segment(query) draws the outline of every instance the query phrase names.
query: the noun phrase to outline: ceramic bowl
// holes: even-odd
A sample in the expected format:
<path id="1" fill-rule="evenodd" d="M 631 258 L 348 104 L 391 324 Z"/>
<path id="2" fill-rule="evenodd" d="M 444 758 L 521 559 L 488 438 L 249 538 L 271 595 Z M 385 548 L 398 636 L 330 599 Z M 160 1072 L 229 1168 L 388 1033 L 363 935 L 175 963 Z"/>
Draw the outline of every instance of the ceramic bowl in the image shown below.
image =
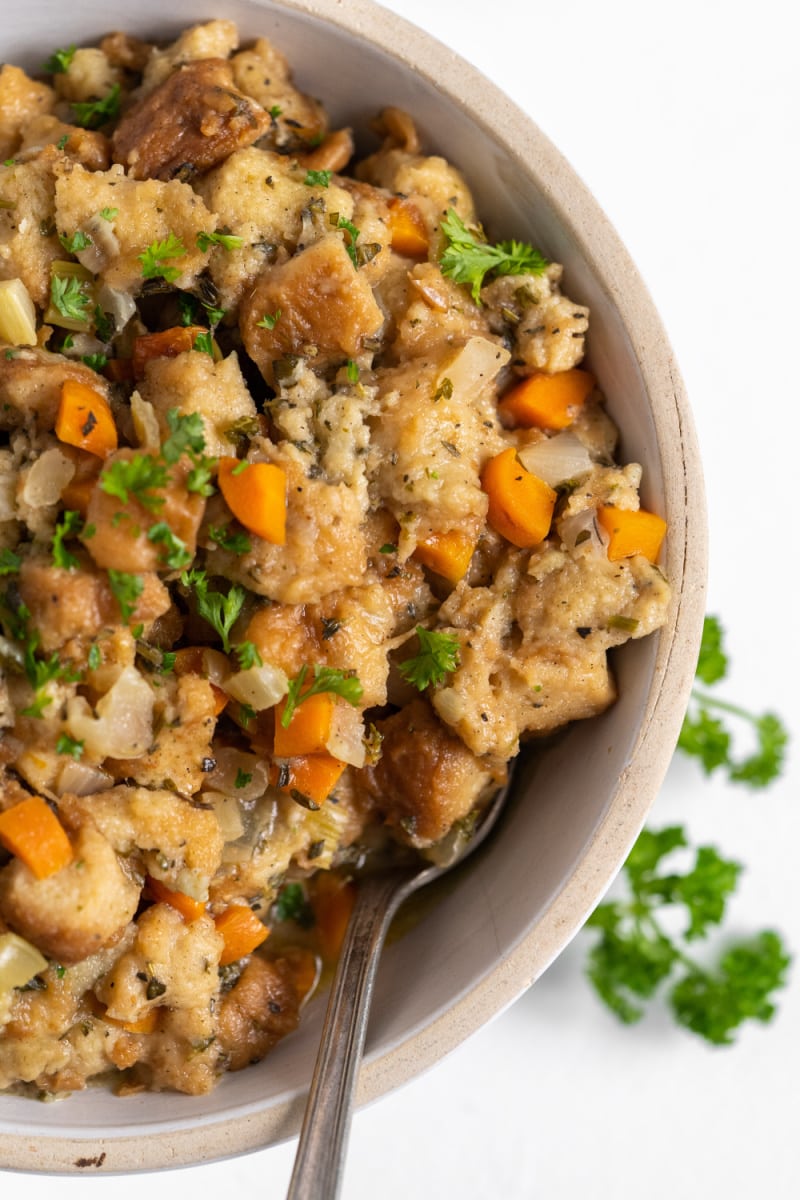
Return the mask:
<path id="1" fill-rule="evenodd" d="M 380 969 L 359 1092 L 361 1103 L 375 1098 L 427 1068 L 519 996 L 569 942 L 609 885 L 640 829 L 670 761 L 692 680 L 704 609 L 706 543 L 701 473 L 691 419 L 675 364 L 654 307 L 621 243 L 583 184 L 529 118 L 475 70 L 433 39 L 367 0 L 218 0 L 208 7 L 193 0 L 138 0 L 136 6 L 97 0 L 66 6 L 58 0 L 29 0 L 0 31 L 0 59 L 35 69 L 54 47 L 90 42 L 114 28 L 166 40 L 196 21 L 225 16 L 237 22 L 243 39 L 265 34 L 290 58 L 300 86 L 325 101 L 335 123 L 349 124 L 366 136 L 369 119 L 387 102 L 411 111 L 427 148 L 441 152 L 465 171 L 480 212 L 495 237 L 527 238 L 564 266 L 566 293 L 591 307 L 590 360 L 622 432 L 622 457 L 644 464 L 643 505 L 665 514 L 669 525 L 665 568 L 675 590 L 667 624 L 658 636 L 626 646 L 614 659 L 621 699 L 604 717 L 574 726 L 543 755 L 524 761 L 513 805 L 495 837 L 408 935 L 389 946 Z M 53 1105 L 0 1095 L 0 1166 L 30 1171 L 132 1171 L 203 1162 L 267 1146 L 297 1133 L 321 1024 L 324 996 L 310 1004 L 300 1029 L 257 1066 L 224 1078 L 212 1095 L 138 1094 L 119 1099 L 93 1088 Z"/>

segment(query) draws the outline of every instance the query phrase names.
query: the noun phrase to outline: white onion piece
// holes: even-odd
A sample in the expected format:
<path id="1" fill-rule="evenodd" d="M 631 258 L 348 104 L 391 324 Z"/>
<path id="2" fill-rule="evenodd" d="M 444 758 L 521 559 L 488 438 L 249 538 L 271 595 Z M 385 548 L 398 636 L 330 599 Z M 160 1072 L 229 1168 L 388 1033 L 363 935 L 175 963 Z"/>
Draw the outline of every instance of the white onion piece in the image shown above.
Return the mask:
<path id="1" fill-rule="evenodd" d="M 120 245 L 113 228 L 112 223 L 97 214 L 88 221 L 85 226 L 85 231 L 92 239 L 91 244 L 86 248 L 76 252 L 76 256 L 83 266 L 95 274 L 100 274 L 105 270 L 111 260 L 119 256 Z"/>
<path id="2" fill-rule="evenodd" d="M 224 841 L 229 842 L 236 841 L 244 835 L 244 825 L 238 800 L 233 795 L 227 795 L 217 791 L 205 791 L 202 798 L 213 805 L 214 809 Z"/>
<path id="3" fill-rule="evenodd" d="M 9 991 L 27 984 L 33 977 L 46 969 L 49 963 L 36 947 L 15 933 L 8 932 L 0 935 L 0 993 Z"/>
<path id="4" fill-rule="evenodd" d="M 476 399 L 510 359 L 510 353 L 498 344 L 481 337 L 472 337 L 441 370 L 437 377 L 436 386 L 440 387 L 445 378 L 449 379 L 453 388 L 453 396 L 459 403 L 469 403 Z"/>
<path id="5" fill-rule="evenodd" d="M 75 473 L 75 465 L 57 448 L 52 448 L 45 451 L 33 464 L 27 473 L 22 490 L 22 500 L 33 508 L 42 508 L 54 505 L 60 501 L 62 492 Z"/>
<path id="6" fill-rule="evenodd" d="M 96 336 L 86 333 L 76 333 L 72 335 L 73 340 L 68 349 L 64 352 L 66 356 L 75 359 L 80 359 L 84 356 L 102 354 L 105 348 L 103 343 Z"/>
<path id="7" fill-rule="evenodd" d="M 207 786 L 210 791 L 248 802 L 255 800 L 264 794 L 269 784 L 268 768 L 262 758 L 255 754 L 232 747 L 222 747 L 215 751 L 216 767 L 207 777 Z"/>
<path id="8" fill-rule="evenodd" d="M 114 786 L 114 779 L 109 773 L 96 766 L 83 762 L 69 761 L 58 776 L 55 789 L 58 795 L 63 795 L 67 793 L 79 796 L 84 796 L 107 790 Z"/>
<path id="9" fill-rule="evenodd" d="M 107 694 L 96 705 L 96 717 L 84 697 L 75 696 L 68 700 L 66 726 L 72 737 L 84 741 L 87 754 L 91 757 L 136 758 L 145 754 L 152 740 L 154 693 L 135 667 L 125 667 Z"/>
<path id="10" fill-rule="evenodd" d="M 365 761 L 364 735 L 365 731 L 360 710 L 348 704 L 344 703 L 334 705 L 330 734 L 325 744 L 329 753 L 339 760 L 359 768 L 363 766 Z"/>
<path id="11" fill-rule="evenodd" d="M 569 550 L 577 549 L 595 552 L 605 549 L 605 540 L 596 520 L 596 513 L 594 507 L 590 507 L 563 519 L 559 522 L 557 527 L 559 536 L 564 546 Z"/>
<path id="12" fill-rule="evenodd" d="M 518 452 L 518 457 L 528 471 L 540 478 L 552 488 L 568 480 L 578 479 L 589 472 L 594 465 L 587 449 L 574 433 L 565 431 L 523 447 Z"/>
<path id="13" fill-rule="evenodd" d="M 288 693 L 288 678 L 280 668 L 268 663 L 264 663 L 260 666 L 255 666 L 231 675 L 221 683 L 222 688 L 235 699 L 244 704 L 248 704 L 257 711 L 272 707 Z"/>
<path id="14" fill-rule="evenodd" d="M 138 391 L 134 390 L 131 396 L 130 403 L 135 433 L 141 448 L 158 451 L 161 444 L 161 435 L 157 417 L 153 406 L 150 402 L 143 399 Z"/>
<path id="15" fill-rule="evenodd" d="M 129 293 L 105 286 L 99 290 L 97 298 L 99 306 L 104 313 L 113 318 L 115 325 L 115 332 L 119 333 L 127 324 L 136 311 L 136 304 L 134 299 Z"/>

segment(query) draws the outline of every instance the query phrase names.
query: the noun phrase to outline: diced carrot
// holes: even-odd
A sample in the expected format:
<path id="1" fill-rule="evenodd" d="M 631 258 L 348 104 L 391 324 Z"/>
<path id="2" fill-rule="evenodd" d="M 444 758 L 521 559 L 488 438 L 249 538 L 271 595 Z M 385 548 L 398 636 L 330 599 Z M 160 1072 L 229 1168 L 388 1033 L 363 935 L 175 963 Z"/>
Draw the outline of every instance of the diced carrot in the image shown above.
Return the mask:
<path id="1" fill-rule="evenodd" d="M 55 426 L 56 435 L 63 442 L 87 451 L 101 458 L 105 458 L 118 448 L 117 430 L 108 402 L 102 394 L 83 382 L 73 379 L 67 379 L 62 383 L 60 401 Z"/>
<path id="2" fill-rule="evenodd" d="M 287 761 L 288 780 L 280 785 L 282 791 L 287 792 L 298 791 L 317 805 L 321 805 L 328 797 L 345 770 L 346 764 L 330 754 L 320 753 L 292 757 Z"/>
<path id="3" fill-rule="evenodd" d="M 73 851 L 68 837 L 58 818 L 41 797 L 31 796 L 0 814 L 0 843 L 10 852 L 18 857 L 38 879 L 47 878 L 67 866 L 73 860 Z"/>
<path id="4" fill-rule="evenodd" d="M 274 755 L 279 758 L 290 758 L 300 755 L 314 755 L 327 753 L 327 743 L 331 734 L 334 706 L 335 701 L 330 693 L 321 692 L 310 696 L 295 708 L 287 728 L 283 726 L 282 719 L 286 701 L 280 701 L 275 710 L 275 728 Z"/>
<path id="5" fill-rule="evenodd" d="M 147 888 L 155 901 L 167 904 L 178 911 L 187 922 L 191 922 L 202 916 L 205 911 L 205 904 L 183 893 L 170 888 L 158 879 L 148 876 L 147 881 Z"/>
<path id="6" fill-rule="evenodd" d="M 127 1032 L 137 1034 L 148 1034 L 155 1031 L 158 1021 L 158 1006 L 154 1006 L 147 1011 L 143 1017 L 136 1021 L 123 1021 L 112 1017 L 105 1013 L 102 1018 L 107 1022 Z"/>
<path id="7" fill-rule="evenodd" d="M 190 326 L 178 326 L 154 333 L 147 334 L 136 338 L 133 346 L 132 367 L 134 378 L 139 379 L 144 377 L 146 364 L 153 359 L 164 357 L 175 357 L 179 354 L 193 349 L 196 340 L 199 335 L 207 334 L 208 330 L 202 327 Z"/>
<path id="8" fill-rule="evenodd" d="M 341 950 L 356 897 L 356 885 L 328 872 L 316 875 L 310 899 L 315 918 L 315 929 L 321 954 L 327 962 L 335 961 Z"/>
<path id="9" fill-rule="evenodd" d="M 535 426 L 549 430 L 561 430 L 572 424 L 577 413 L 595 387 L 595 378 L 588 372 L 575 368 L 553 374 L 536 373 L 523 380 L 509 391 L 499 402 L 499 412 L 513 424 L 525 427 Z"/>
<path id="10" fill-rule="evenodd" d="M 86 515 L 91 497 L 99 477 L 78 479 L 73 478 L 64 488 L 61 493 L 61 497 L 67 509 L 79 512 L 82 516 Z"/>
<path id="11" fill-rule="evenodd" d="M 626 510 L 610 506 L 599 506 L 597 513 L 598 521 L 609 537 L 607 552 L 608 558 L 613 562 L 635 555 L 642 555 L 654 563 L 658 557 L 667 526 L 666 521 L 656 514 L 643 510 Z"/>
<path id="12" fill-rule="evenodd" d="M 250 463 L 231 457 L 224 457 L 219 460 L 218 481 L 221 492 L 230 510 L 243 526 L 268 542 L 281 545 L 285 543 L 286 533 L 286 476 L 284 471 L 276 465 L 262 462 Z"/>
<path id="13" fill-rule="evenodd" d="M 429 249 L 429 242 L 427 230 L 421 213 L 413 202 L 401 197 L 395 197 L 389 201 L 388 223 L 392 249 L 399 254 L 414 258 L 427 258 Z"/>
<path id="14" fill-rule="evenodd" d="M 467 572 L 475 547 L 475 540 L 458 530 L 451 530 L 443 533 L 432 533 L 418 542 L 413 557 L 454 585 L 459 582 Z"/>
<path id="15" fill-rule="evenodd" d="M 175 652 L 173 670 L 177 677 L 189 674 L 199 675 L 209 681 L 214 699 L 214 715 L 219 716 L 226 706 L 230 698 L 226 692 L 209 678 L 209 668 L 207 656 L 210 648 L 202 646 L 192 646 L 182 648 Z"/>
<path id="16" fill-rule="evenodd" d="M 489 497 L 488 519 L 493 528 L 513 544 L 522 548 L 539 544 L 549 531 L 557 495 L 545 482 L 526 470 L 518 460 L 514 448 L 510 447 L 491 459 L 484 468 L 481 478 L 482 487 Z"/>
<path id="17" fill-rule="evenodd" d="M 249 954 L 265 941 L 270 931 L 246 905 L 233 905 L 214 918 L 216 930 L 223 937 L 224 945 L 220 958 L 220 965 L 227 965 Z"/>

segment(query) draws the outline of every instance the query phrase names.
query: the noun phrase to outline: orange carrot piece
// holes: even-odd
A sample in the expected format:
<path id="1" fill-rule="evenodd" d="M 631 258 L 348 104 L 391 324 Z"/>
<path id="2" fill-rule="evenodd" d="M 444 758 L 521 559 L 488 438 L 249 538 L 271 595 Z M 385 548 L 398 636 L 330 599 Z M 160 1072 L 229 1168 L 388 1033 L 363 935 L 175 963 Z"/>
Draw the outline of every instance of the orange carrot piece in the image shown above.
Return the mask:
<path id="1" fill-rule="evenodd" d="M 265 941 L 270 931 L 246 905 L 233 905 L 214 918 L 217 932 L 223 937 L 224 945 L 220 958 L 220 965 L 227 965 L 249 954 Z"/>
<path id="2" fill-rule="evenodd" d="M 230 510 L 245 528 L 271 543 L 281 545 L 286 541 L 286 476 L 284 471 L 276 465 L 262 462 L 250 463 L 231 457 L 224 457 L 219 460 L 218 481 L 221 492 Z"/>
<path id="3" fill-rule="evenodd" d="M 510 447 L 491 459 L 484 468 L 481 478 L 482 487 L 489 497 L 488 519 L 493 528 L 513 544 L 522 548 L 533 546 L 541 542 L 549 531 L 557 495 L 545 482 L 526 470 L 518 460 L 514 448 Z"/>
<path id="4" fill-rule="evenodd" d="M 467 572 L 475 547 L 474 539 L 456 529 L 442 533 L 433 533 L 418 542 L 413 557 L 454 585 L 459 582 Z"/>
<path id="5" fill-rule="evenodd" d="M 427 258 L 429 250 L 429 242 L 427 230 L 422 215 L 414 203 L 401 197 L 395 197 L 389 201 L 388 224 L 392 249 L 404 256 L 415 258 Z"/>
<path id="6" fill-rule="evenodd" d="M 595 378 L 588 372 L 576 368 L 553 374 L 536 373 L 523 380 L 509 391 L 499 402 L 499 413 L 515 425 L 526 427 L 536 426 L 548 430 L 561 430 L 571 425 L 577 413 L 595 387 Z"/>
<path id="7" fill-rule="evenodd" d="M 148 1034 L 155 1031 L 158 1021 L 158 1006 L 154 1006 L 145 1013 L 143 1017 L 136 1021 L 123 1021 L 112 1017 L 105 1013 L 102 1018 L 107 1022 L 127 1032 L 137 1034 Z"/>
<path id="8" fill-rule="evenodd" d="M 55 424 L 56 435 L 63 442 L 89 452 L 101 458 L 105 458 L 118 448 L 117 430 L 108 402 L 102 394 L 79 380 L 67 379 L 62 384 L 59 406 Z"/>
<path id="9" fill-rule="evenodd" d="M 286 701 L 281 701 L 275 708 L 275 727 L 274 756 L 281 758 L 292 758 L 299 755 L 318 755 L 327 753 L 327 743 L 331 734 L 334 705 L 335 701 L 331 693 L 320 693 L 310 696 L 295 708 L 288 726 L 284 728 L 282 718 Z"/>
<path id="10" fill-rule="evenodd" d="M 288 781 L 281 785 L 281 790 L 288 793 L 296 790 L 318 805 L 322 804 L 328 797 L 345 770 L 346 764 L 328 753 L 293 756 L 287 763 L 289 776 Z"/>
<path id="11" fill-rule="evenodd" d="M 644 555 L 652 564 L 656 562 L 667 527 L 666 521 L 656 514 L 643 510 L 625 510 L 609 506 L 600 506 L 597 513 L 599 523 L 609 536 L 607 551 L 608 558 L 613 562 L 635 555 Z"/>
<path id="12" fill-rule="evenodd" d="M 178 326 L 154 333 L 143 335 L 135 339 L 132 358 L 132 369 L 134 378 L 139 379 L 144 377 L 146 364 L 153 359 L 164 357 L 175 357 L 181 353 L 192 350 L 198 335 L 207 334 L 208 330 L 202 327 L 190 326 Z"/>
<path id="13" fill-rule="evenodd" d="M 41 797 L 33 796 L 22 801 L 0 814 L 0 843 L 23 862 L 38 879 L 47 878 L 67 866 L 73 860 L 73 851 L 68 837 L 58 818 Z"/>
<path id="14" fill-rule="evenodd" d="M 185 894 L 170 888 L 158 879 L 148 876 L 147 881 L 147 888 L 155 901 L 167 904 L 178 911 L 189 924 L 203 915 L 205 911 L 205 904 Z"/>
<path id="15" fill-rule="evenodd" d="M 310 899 L 315 918 L 315 930 L 321 955 L 328 962 L 335 961 L 340 953 L 356 897 L 356 888 L 353 883 L 326 872 L 315 877 L 313 890 Z"/>

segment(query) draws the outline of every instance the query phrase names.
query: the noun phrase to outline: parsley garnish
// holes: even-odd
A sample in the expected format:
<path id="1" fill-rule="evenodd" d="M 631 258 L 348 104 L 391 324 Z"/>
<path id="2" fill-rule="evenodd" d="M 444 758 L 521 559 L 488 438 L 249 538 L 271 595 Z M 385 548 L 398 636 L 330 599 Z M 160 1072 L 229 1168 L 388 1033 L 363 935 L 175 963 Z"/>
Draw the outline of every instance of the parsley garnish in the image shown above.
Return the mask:
<path id="1" fill-rule="evenodd" d="M 542 274 L 549 264 L 541 253 L 528 244 L 512 240 L 492 245 L 485 240 L 481 230 L 475 231 L 468 227 L 452 207 L 440 224 L 441 230 L 449 242 L 440 259 L 442 273 L 456 282 L 469 285 L 474 301 L 480 304 L 480 291 L 488 272 L 497 275 Z"/>
<path id="2" fill-rule="evenodd" d="M 3 548 L 0 552 L 0 576 L 3 576 L 15 573 L 19 570 L 22 564 L 22 560 L 18 555 L 8 548 Z"/>
<path id="3" fill-rule="evenodd" d="M 165 497 L 158 491 L 168 486 L 169 474 L 165 464 L 149 454 L 139 454 L 130 459 L 117 460 L 103 471 L 100 476 L 100 488 L 108 494 L 117 497 L 126 505 L 131 495 L 149 511 L 155 512 L 163 506 Z"/>
<path id="4" fill-rule="evenodd" d="M 65 49 L 57 49 L 53 53 L 42 65 L 42 70 L 51 75 L 66 73 L 73 59 L 77 49 L 76 45 L 71 45 Z"/>
<path id="5" fill-rule="evenodd" d="M 209 538 L 223 549 L 236 554 L 248 554 L 252 548 L 252 543 L 245 533 L 234 530 L 228 525 L 222 528 L 210 527 L 209 532 Z"/>
<path id="6" fill-rule="evenodd" d="M 276 921 L 295 921 L 304 928 L 311 928 L 315 923 L 313 908 L 308 900 L 302 884 L 298 882 L 293 882 L 283 886 L 275 902 L 273 910 Z"/>
<path id="7" fill-rule="evenodd" d="M 95 130 L 118 116 L 120 108 L 120 85 L 115 83 L 104 99 L 86 102 L 72 102 L 72 106 L 76 124 L 86 129 Z"/>
<path id="8" fill-rule="evenodd" d="M 87 664 L 90 670 L 97 670 L 100 666 L 102 662 L 102 653 L 97 643 L 93 643 L 88 651 L 87 660 Z"/>
<path id="9" fill-rule="evenodd" d="M 108 314 L 103 311 L 100 305 L 96 305 L 93 314 L 93 321 L 98 339 L 104 343 L 110 343 L 116 332 L 116 321 L 112 314 Z"/>
<path id="10" fill-rule="evenodd" d="M 79 230 L 71 235 L 59 234 L 59 240 L 66 251 L 71 254 L 76 254 L 92 245 L 92 238 L 87 234 Z"/>
<path id="11" fill-rule="evenodd" d="M 357 383 L 359 379 L 359 368 L 356 362 L 350 359 L 346 363 L 346 376 L 349 383 Z"/>
<path id="12" fill-rule="evenodd" d="M 692 693 L 689 707 L 678 741 L 681 750 L 698 758 L 705 773 L 709 774 L 722 767 L 730 780 L 756 789 L 765 787 L 781 773 L 789 734 L 775 713 L 753 714 L 742 707 L 695 688 Z M 713 685 L 726 676 L 728 663 L 723 644 L 723 631 L 718 618 L 709 615 L 705 619 L 696 676 L 706 685 Z M 731 734 L 716 713 L 729 714 L 751 725 L 756 734 L 757 749 L 750 755 L 738 761 L 731 753 Z"/>
<path id="13" fill-rule="evenodd" d="M 123 623 L 128 625 L 135 610 L 137 601 L 143 592 L 144 582 L 141 576 L 112 569 L 108 569 L 109 584 L 121 611 Z"/>
<path id="14" fill-rule="evenodd" d="M 104 369 L 108 362 L 107 356 L 101 352 L 97 354 L 81 355 L 81 361 L 95 371 L 100 372 Z"/>
<path id="15" fill-rule="evenodd" d="M 206 572 L 198 569 L 193 569 L 181 575 L 181 583 L 194 591 L 197 613 L 215 629 L 221 639 L 224 652 L 231 653 L 230 632 L 242 609 L 246 595 L 245 589 L 238 585 L 232 585 L 226 595 L 209 589 Z"/>
<path id="16" fill-rule="evenodd" d="M 333 173 L 331 170 L 319 170 L 309 169 L 303 182 L 308 186 L 317 186 L 325 188 L 329 187 L 331 177 Z"/>
<path id="17" fill-rule="evenodd" d="M 295 709 L 312 695 L 323 693 L 331 693 L 341 697 L 353 706 L 357 706 L 363 694 L 362 684 L 354 673 L 335 668 L 314 664 L 313 669 L 313 681 L 303 690 L 308 670 L 307 665 L 303 666 L 295 679 L 289 681 L 287 697 L 281 719 L 282 727 L 288 728 Z"/>
<path id="18" fill-rule="evenodd" d="M 399 664 L 399 671 L 405 680 L 421 691 L 430 685 L 435 685 L 443 681 L 446 675 L 455 670 L 459 662 L 460 643 L 457 637 L 446 634 L 428 631 L 421 626 L 417 626 L 416 631 L 419 641 L 419 654 Z"/>
<path id="19" fill-rule="evenodd" d="M 202 418 L 198 412 L 183 414 L 176 407 L 167 411 L 167 423 L 171 431 L 161 448 L 161 454 L 165 461 L 171 465 L 177 463 L 182 454 L 201 455 L 205 449 L 205 438 Z"/>
<path id="20" fill-rule="evenodd" d="M 83 522 L 80 512 L 68 510 L 64 512 L 62 520 L 56 526 L 52 542 L 52 552 L 53 564 L 57 567 L 68 570 L 78 566 L 78 559 L 63 546 L 66 538 L 78 535 L 82 528 Z"/>
<path id="21" fill-rule="evenodd" d="M 209 233 L 201 231 L 196 234 L 196 243 L 199 249 L 204 252 L 212 245 L 219 245 L 228 251 L 241 247 L 244 239 L 240 236 L 222 232 Z"/>
<path id="22" fill-rule="evenodd" d="M 281 316 L 281 309 L 277 308 L 273 314 L 264 314 L 260 320 L 256 323 L 258 327 L 266 328 L 270 331 L 274 329 Z"/>
<path id="23" fill-rule="evenodd" d="M 165 265 L 167 260 L 180 258 L 187 253 L 181 240 L 170 231 L 165 240 L 152 242 L 138 258 L 142 265 L 142 277 L 147 278 L 162 278 L 168 282 L 172 282 L 181 274 L 178 268 Z"/>
<path id="24" fill-rule="evenodd" d="M 277 119 L 282 113 L 282 109 L 279 105 L 275 104 L 268 110 L 269 114 L 273 121 Z"/>
<path id="25" fill-rule="evenodd" d="M 56 148 L 59 150 L 64 150 L 71 136 L 68 133 L 61 136 L 56 143 Z"/>
<path id="26" fill-rule="evenodd" d="M 789 959 L 777 934 L 769 930 L 727 949 L 714 970 L 701 965 L 687 954 L 685 944 L 706 936 L 710 927 L 719 925 L 724 917 L 727 899 L 736 886 L 741 865 L 722 858 L 713 846 L 698 847 L 691 869 L 684 874 L 661 870 L 663 860 L 688 844 L 682 827 L 674 826 L 657 831 L 643 831 L 622 870 L 630 895 L 628 899 L 603 902 L 589 918 L 588 927 L 600 931 L 600 938 L 589 955 L 588 976 L 603 1001 L 627 1024 L 639 1020 L 644 1011 L 642 1002 L 652 999 L 661 986 L 670 983 L 668 1000 L 677 1022 L 715 1044 L 730 1044 L 732 1031 L 748 1018 L 767 1022 L 775 1012 L 769 996 L 784 983 Z M 659 913 L 666 907 L 684 911 L 684 928 L 679 935 L 670 934 L 659 919 Z"/>
<path id="27" fill-rule="evenodd" d="M 63 317 L 83 323 L 88 323 L 91 300 L 88 290 L 88 281 L 79 279 L 74 276 L 66 276 L 52 275 L 51 280 L 51 300 L 53 305 Z"/>
<path id="28" fill-rule="evenodd" d="M 359 266 L 356 246 L 357 239 L 361 232 L 353 223 L 338 213 L 332 213 L 329 218 L 330 224 L 336 228 L 344 230 L 347 235 L 345 245 L 348 254 L 355 268 Z"/>
<path id="29" fill-rule="evenodd" d="M 83 754 L 85 742 L 82 740 L 74 739 L 70 736 L 66 734 L 61 734 L 58 738 L 56 744 L 56 753 L 62 755 L 70 755 L 75 761 L 79 761 Z"/>
<path id="30" fill-rule="evenodd" d="M 254 667 L 259 667 L 263 665 L 263 661 L 257 648 L 253 642 L 249 641 L 245 641 L 238 644 L 234 647 L 234 653 L 237 659 L 239 670 L 244 671 Z"/>
<path id="31" fill-rule="evenodd" d="M 214 349 L 213 336 L 211 332 L 207 332 L 199 333 L 195 338 L 192 348 L 195 351 L 205 353 L 214 359 Z"/>
<path id="32" fill-rule="evenodd" d="M 99 216 L 104 220 L 108 222 L 112 221 L 117 217 L 119 210 L 115 207 L 104 207 L 99 212 Z"/>
<path id="33" fill-rule="evenodd" d="M 161 557 L 162 563 L 172 570 L 181 570 L 191 562 L 193 556 L 189 551 L 184 541 L 177 536 L 166 522 L 160 521 L 153 525 L 148 531 L 147 536 L 149 541 L 164 546 Z"/>
<path id="34" fill-rule="evenodd" d="M 252 780 L 253 776 L 252 773 L 246 772 L 239 768 L 235 777 L 234 786 L 237 790 L 248 786 Z"/>

